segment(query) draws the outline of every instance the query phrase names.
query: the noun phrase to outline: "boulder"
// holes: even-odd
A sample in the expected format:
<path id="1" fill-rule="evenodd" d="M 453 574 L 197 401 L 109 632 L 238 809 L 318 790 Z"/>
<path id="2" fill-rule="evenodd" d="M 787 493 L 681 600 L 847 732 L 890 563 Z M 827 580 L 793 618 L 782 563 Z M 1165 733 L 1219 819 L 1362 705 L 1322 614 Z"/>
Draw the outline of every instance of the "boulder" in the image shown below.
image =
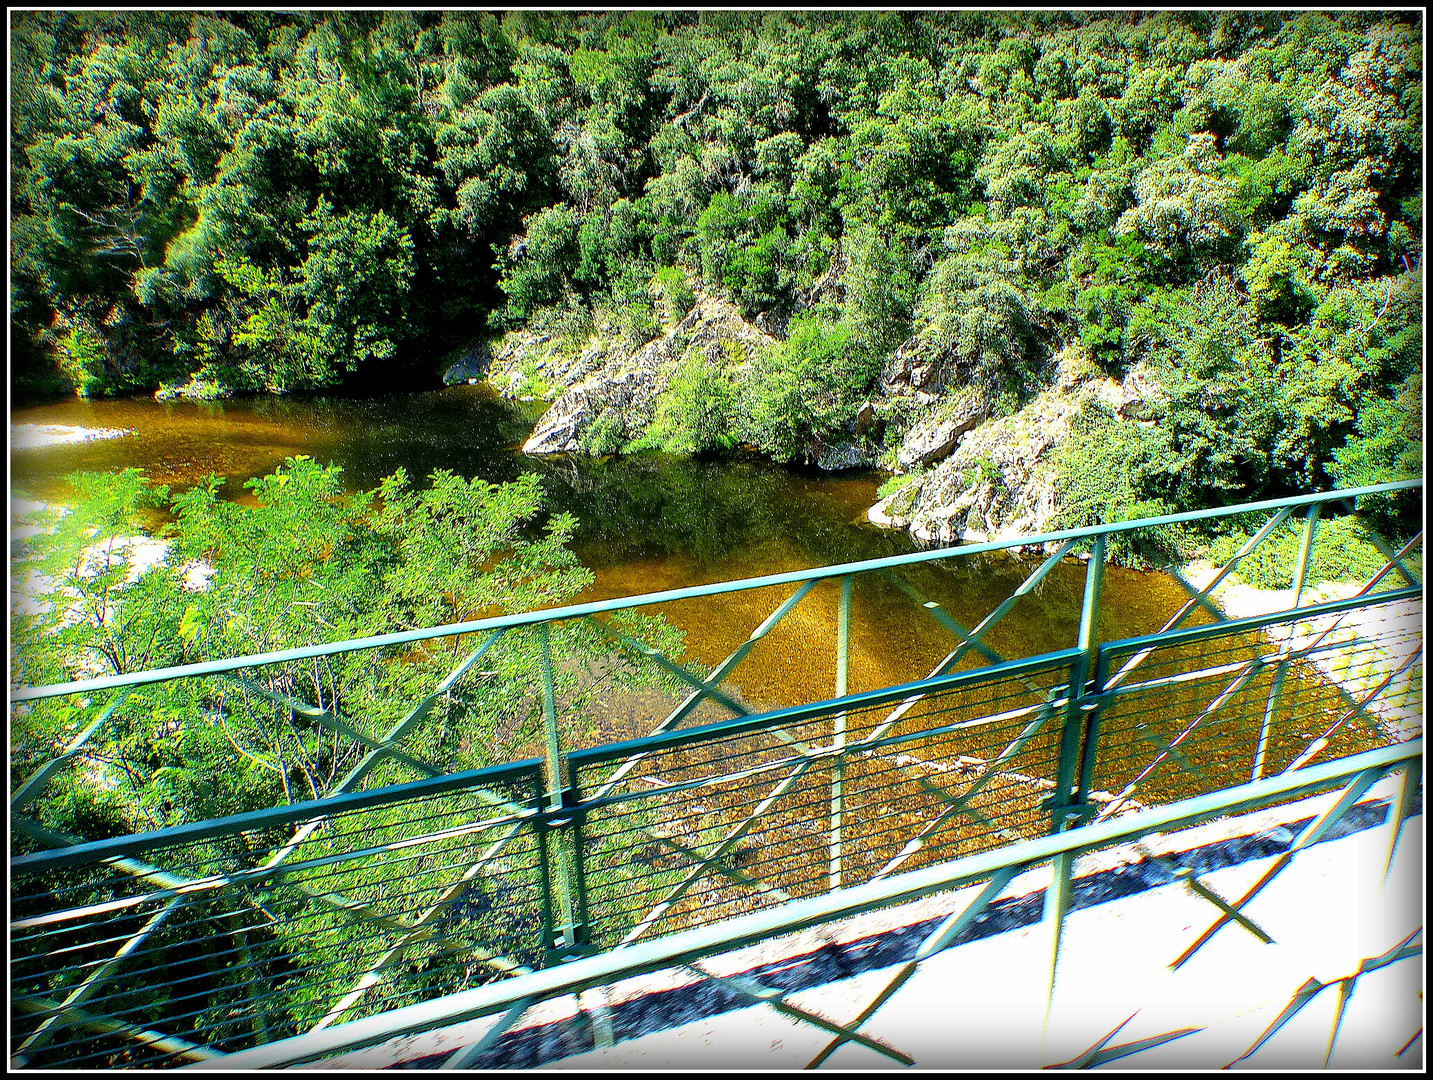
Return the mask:
<path id="1" fill-rule="evenodd" d="M 874 407 L 870 401 L 866 401 L 859 407 L 855 419 L 855 433 L 860 436 L 871 432 L 880 426 L 880 421 L 876 414 Z"/>
<path id="2" fill-rule="evenodd" d="M 923 478 L 917 477 L 884 498 L 867 511 L 867 520 L 876 525 L 888 528 L 906 528 L 910 524 L 911 514 L 919 499 L 923 484 Z"/>
<path id="3" fill-rule="evenodd" d="M 493 359 L 491 349 L 485 342 L 471 348 L 461 357 L 443 372 L 442 379 L 444 385 L 452 385 L 485 378 Z"/>
<path id="4" fill-rule="evenodd" d="M 897 468 L 905 470 L 933 463 L 944 458 L 954 450 L 962 436 L 973 429 L 988 416 L 989 408 L 984 396 L 976 392 L 962 392 L 955 400 L 952 407 L 913 428 L 907 435 L 897 453 Z"/>
<path id="5" fill-rule="evenodd" d="M 838 444 L 820 447 L 816 455 L 815 463 L 818 468 L 824 471 L 839 471 L 866 467 L 870 464 L 868 456 L 854 442 L 844 442 Z"/>

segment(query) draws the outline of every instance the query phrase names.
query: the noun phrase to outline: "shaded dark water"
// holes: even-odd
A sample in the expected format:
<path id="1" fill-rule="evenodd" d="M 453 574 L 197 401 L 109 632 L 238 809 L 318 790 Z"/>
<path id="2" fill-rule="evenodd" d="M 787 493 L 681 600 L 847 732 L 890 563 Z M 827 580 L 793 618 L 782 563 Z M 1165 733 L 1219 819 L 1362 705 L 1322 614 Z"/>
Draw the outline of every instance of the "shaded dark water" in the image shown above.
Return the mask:
<path id="1" fill-rule="evenodd" d="M 505 402 L 483 385 L 368 400 L 266 398 L 209 403 L 69 400 L 13 410 L 11 424 L 136 429 L 130 437 L 11 450 L 12 493 L 29 498 L 64 501 L 63 477 L 73 470 L 142 466 L 153 480 L 182 488 L 212 472 L 227 478 L 225 494 L 243 498 L 242 481 L 270 471 L 290 455 L 305 454 L 341 465 L 350 487 L 371 487 L 402 466 L 416 481 L 438 467 L 500 483 L 532 470 L 542 475 L 552 510 L 571 510 L 581 523 L 573 546 L 597 579 L 581 600 L 601 599 L 898 554 L 914 549 L 906 534 L 876 530 L 863 521 L 881 477 L 873 472 L 811 477 L 755 459 L 708 462 L 653 455 L 609 459 L 529 457 L 519 451 L 542 407 Z M 836 688 L 836 584 L 817 587 L 751 654 L 732 677 L 735 688 L 751 707 L 768 708 L 830 696 Z M 894 587 L 862 577 L 853 596 L 847 690 L 852 692 L 924 677 L 952 646 L 951 635 Z M 1005 658 L 1028 656 L 1076 643 L 1085 565 L 1067 559 L 984 637 L 988 645 Z M 913 569 L 906 577 L 968 628 L 974 626 L 1015 590 L 1039 562 L 1003 556 L 967 557 Z M 665 604 L 660 610 L 685 630 L 689 658 L 711 666 L 734 650 L 795 588 L 784 586 Z M 1106 640 L 1155 631 L 1186 596 L 1168 575 L 1112 567 L 1107 571 L 1098 631 Z M 606 702 L 599 730 L 609 738 L 645 734 L 662 704 L 639 696 Z"/>

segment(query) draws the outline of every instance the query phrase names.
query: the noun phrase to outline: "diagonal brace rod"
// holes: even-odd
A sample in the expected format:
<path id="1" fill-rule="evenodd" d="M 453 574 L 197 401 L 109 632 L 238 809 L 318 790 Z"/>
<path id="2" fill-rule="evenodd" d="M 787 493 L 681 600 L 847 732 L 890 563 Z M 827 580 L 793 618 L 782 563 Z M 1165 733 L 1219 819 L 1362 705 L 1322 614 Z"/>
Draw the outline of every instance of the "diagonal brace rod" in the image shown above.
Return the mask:
<path id="1" fill-rule="evenodd" d="M 71 741 L 57 757 L 42 765 L 16 789 L 10 800 L 11 812 L 17 811 L 41 792 L 53 774 L 65 766 L 83 747 L 133 692 L 133 686 L 120 689 L 92 722 Z"/>
<path id="2" fill-rule="evenodd" d="M 718 860 L 723 858 L 750 830 L 765 811 L 796 784 L 817 759 L 807 758 L 799 763 L 791 773 L 776 784 L 768 794 L 744 820 L 736 825 L 720 842 L 715 851 L 673 888 L 648 913 L 618 944 L 618 949 L 634 942 L 662 917 L 711 867 Z"/>
<path id="3" fill-rule="evenodd" d="M 718 686 L 737 665 L 741 663 L 751 650 L 818 583 L 812 579 L 801 586 L 763 621 L 739 647 L 735 650 L 663 720 L 652 729 L 651 735 L 660 734 L 678 726 L 708 694 L 708 688 Z M 601 798 L 608 794 L 635 766 L 649 755 L 645 753 L 638 753 L 626 759 L 594 793 L 594 798 Z"/>
<path id="4" fill-rule="evenodd" d="M 964 811 L 969 813 L 968 804 L 984 787 L 994 779 L 1001 765 L 1020 753 L 1023 748 L 1044 726 L 1053 714 L 1053 703 L 1048 703 L 1038 716 L 998 755 L 986 767 L 985 773 L 974 782 L 962 796 L 951 798 L 948 806 L 929 822 L 885 865 L 872 877 L 872 881 L 879 880 L 891 874 L 919 850 L 928 836 L 957 813 Z"/>

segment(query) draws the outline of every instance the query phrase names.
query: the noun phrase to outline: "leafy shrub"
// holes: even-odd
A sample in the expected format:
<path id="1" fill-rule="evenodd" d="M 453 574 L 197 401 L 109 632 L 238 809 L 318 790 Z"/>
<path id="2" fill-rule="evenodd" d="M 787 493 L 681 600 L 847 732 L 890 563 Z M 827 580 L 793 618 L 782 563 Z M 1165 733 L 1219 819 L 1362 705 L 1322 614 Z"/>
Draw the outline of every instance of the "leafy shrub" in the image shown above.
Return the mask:
<path id="1" fill-rule="evenodd" d="M 499 284 L 507 297 L 506 307 L 493 313 L 492 320 L 497 327 L 516 325 L 529 318 L 537 308 L 560 300 L 564 282 L 577 266 L 579 257 L 579 222 L 576 213 L 566 206 L 547 207 L 530 221 L 520 254 L 511 260 Z"/>
<path id="2" fill-rule="evenodd" d="M 619 413 L 614 409 L 609 407 L 604 409 L 579 438 L 580 447 L 590 455 L 601 456 L 616 453 L 622 450 L 627 440 L 626 428 Z"/>
<path id="3" fill-rule="evenodd" d="M 109 390 L 107 376 L 108 363 L 104 340 L 97 334 L 82 326 L 76 326 L 61 336 L 58 357 L 59 369 L 75 388 L 80 397 L 89 397 Z"/>
<path id="4" fill-rule="evenodd" d="M 691 454 L 732 449 L 738 441 L 734 428 L 737 390 L 729 374 L 708 364 L 704 357 L 692 350 L 674 371 L 667 387 L 658 400 L 649 436 L 664 449 L 676 453 Z"/>
<path id="5" fill-rule="evenodd" d="M 1364 582 L 1384 566 L 1385 558 L 1368 538 L 1368 528 L 1350 515 L 1319 520 L 1306 574 L 1306 585 L 1312 586 L 1322 582 Z M 1299 555 L 1303 544 L 1303 523 L 1289 520 L 1240 561 L 1234 574 L 1257 589 L 1291 589 Z M 1210 545 L 1208 559 L 1221 564 L 1228 560 L 1251 535 L 1250 530 L 1240 527 L 1217 539 Z M 1403 561 L 1421 583 L 1420 560 L 1415 556 Z M 1395 569 L 1394 580 L 1402 582 Z"/>
<path id="6" fill-rule="evenodd" d="M 662 266 L 657 268 L 652 277 L 651 290 L 656 296 L 659 311 L 664 322 L 670 324 L 680 321 L 691 309 L 695 302 L 695 294 L 688 282 L 685 271 L 675 266 Z"/>
<path id="7" fill-rule="evenodd" d="M 790 242 L 787 230 L 788 217 L 784 199 L 773 193 L 758 192 L 748 197 L 738 197 L 725 192 L 717 192 L 697 220 L 703 275 L 706 279 L 723 284 L 747 317 L 774 307 L 780 300 L 787 284 L 783 258 Z"/>
<path id="8" fill-rule="evenodd" d="M 1356 433 L 1350 436 L 1346 445 L 1333 451 L 1334 464 L 1329 469 L 1340 487 L 1349 488 L 1373 485 L 1418 477 L 1422 474 L 1421 372 L 1416 372 L 1400 386 L 1394 399 L 1371 398 L 1359 412 L 1355 424 Z M 1419 525 L 1422 492 L 1414 490 L 1359 498 L 1359 511 L 1368 515 L 1376 527 L 1390 536 L 1400 536 L 1410 533 Z"/>
<path id="9" fill-rule="evenodd" d="M 1089 403 L 1077 414 L 1069 437 L 1057 453 L 1056 512 L 1053 524 L 1058 528 L 1080 528 L 1170 514 L 1176 509 L 1153 494 L 1171 464 L 1171 450 L 1167 431 L 1163 427 L 1116 419 L 1103 404 Z M 1134 566 L 1167 565 L 1179 560 L 1191 542 L 1186 532 L 1178 527 L 1168 526 L 1111 534 L 1107 541 L 1107 555 L 1118 562 Z"/>
<path id="10" fill-rule="evenodd" d="M 861 345 L 847 324 L 817 311 L 794 316 L 787 327 L 787 339 L 758 357 L 751 379 L 742 386 L 744 410 L 748 415 L 747 436 L 752 443 L 780 460 L 794 460 L 814 437 L 838 435 L 852 418 L 881 370 L 882 356 Z"/>

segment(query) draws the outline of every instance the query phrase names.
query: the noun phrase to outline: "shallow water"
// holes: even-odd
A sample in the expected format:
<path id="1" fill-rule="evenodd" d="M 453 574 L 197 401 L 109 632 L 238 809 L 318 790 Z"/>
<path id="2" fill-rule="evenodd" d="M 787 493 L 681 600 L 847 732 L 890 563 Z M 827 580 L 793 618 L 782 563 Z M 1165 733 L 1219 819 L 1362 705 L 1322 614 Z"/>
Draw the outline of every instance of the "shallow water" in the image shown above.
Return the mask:
<path id="1" fill-rule="evenodd" d="M 439 468 L 500 483 L 527 471 L 541 474 L 552 511 L 571 510 L 580 522 L 573 546 L 596 580 L 578 600 L 603 599 L 904 553 L 915 549 L 907 534 L 877 530 L 863 521 L 881 478 L 876 472 L 813 476 L 755 459 L 700 461 L 655 454 L 605 459 L 525 456 L 519 450 L 542 406 L 506 402 L 485 385 L 372 399 L 258 398 L 206 403 L 71 399 L 13 410 L 11 423 L 135 430 L 122 438 L 11 448 L 12 497 L 64 501 L 69 471 L 140 466 L 157 482 L 185 488 L 212 472 L 226 478 L 224 494 L 243 499 L 243 481 L 268 472 L 292 455 L 305 454 L 341 465 L 350 488 L 371 487 L 401 466 L 416 480 Z M 760 642 L 734 674 L 730 685 L 749 708 L 764 709 L 831 696 L 835 692 L 837 584 L 821 584 Z M 854 590 L 846 690 L 853 692 L 925 677 L 954 644 L 949 632 L 894 586 L 863 576 Z M 1006 659 L 1075 645 L 1086 566 L 1067 559 L 983 637 L 988 646 Z M 904 577 L 966 627 L 976 626 L 1039 565 L 1039 559 L 986 554 L 911 569 Z M 659 609 L 685 631 L 689 659 L 713 666 L 732 652 L 795 588 L 782 586 L 670 603 Z M 1169 575 L 1109 567 L 1097 631 L 1106 640 L 1154 631 L 1187 597 Z M 631 695 L 602 703 L 595 738 L 627 738 L 646 733 L 665 709 L 655 695 Z"/>

